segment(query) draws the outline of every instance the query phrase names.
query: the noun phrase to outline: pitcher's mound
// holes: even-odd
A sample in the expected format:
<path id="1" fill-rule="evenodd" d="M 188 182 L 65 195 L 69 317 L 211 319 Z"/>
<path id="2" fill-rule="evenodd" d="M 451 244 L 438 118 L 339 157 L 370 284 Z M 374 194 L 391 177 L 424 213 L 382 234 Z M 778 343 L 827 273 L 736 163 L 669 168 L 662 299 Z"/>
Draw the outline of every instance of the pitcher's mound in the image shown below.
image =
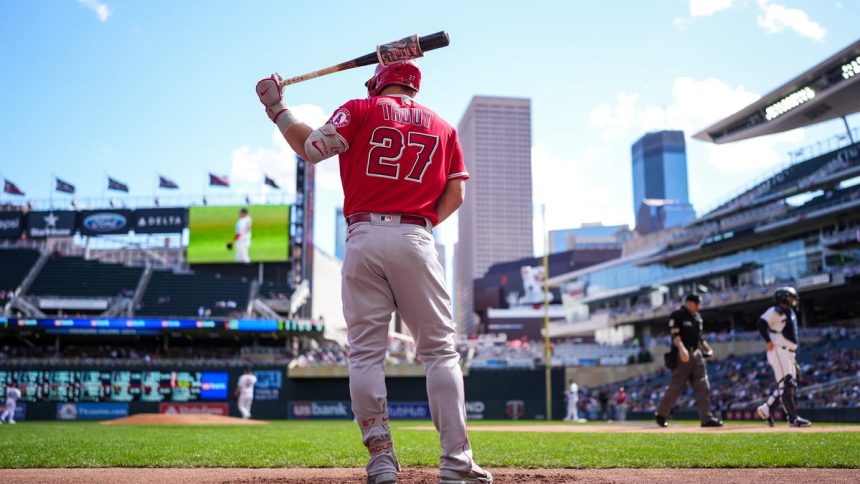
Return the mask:
<path id="1" fill-rule="evenodd" d="M 102 422 L 102 424 L 109 425 L 252 425 L 265 424 L 268 422 L 257 420 L 244 419 L 233 417 L 202 414 L 137 414 L 131 416 Z"/>

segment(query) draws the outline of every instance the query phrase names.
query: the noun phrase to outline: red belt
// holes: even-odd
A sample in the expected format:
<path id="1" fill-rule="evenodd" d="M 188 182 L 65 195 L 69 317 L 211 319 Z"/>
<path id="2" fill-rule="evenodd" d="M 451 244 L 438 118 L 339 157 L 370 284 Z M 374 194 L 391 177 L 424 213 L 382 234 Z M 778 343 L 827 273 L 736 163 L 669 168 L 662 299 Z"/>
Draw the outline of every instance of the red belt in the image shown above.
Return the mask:
<path id="1" fill-rule="evenodd" d="M 423 226 L 427 225 L 426 219 L 422 217 L 409 215 L 400 215 L 400 224 L 409 224 Z M 347 217 L 346 219 L 348 226 L 361 222 L 372 222 L 372 215 L 368 213 L 361 213 Z"/>

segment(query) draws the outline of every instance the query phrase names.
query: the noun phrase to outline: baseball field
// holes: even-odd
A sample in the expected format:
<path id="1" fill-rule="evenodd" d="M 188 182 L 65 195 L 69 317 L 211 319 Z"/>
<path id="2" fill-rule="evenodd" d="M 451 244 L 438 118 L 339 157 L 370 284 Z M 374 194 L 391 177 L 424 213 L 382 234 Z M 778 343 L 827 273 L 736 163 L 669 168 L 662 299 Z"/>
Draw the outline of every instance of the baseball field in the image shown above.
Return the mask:
<path id="1" fill-rule="evenodd" d="M 790 482 L 813 480 L 820 482 L 859 482 L 860 470 L 860 425 L 817 424 L 809 429 L 793 430 L 780 425 L 772 430 L 756 422 L 730 423 L 723 429 L 702 429 L 693 423 L 675 422 L 666 430 L 647 422 L 571 424 L 499 421 L 470 422 L 471 439 L 477 462 L 497 473 L 497 482 L 659 482 L 663 481 Z M 274 421 L 256 425 L 108 425 L 86 422 L 24 422 L 0 427 L 0 482 L 135 482 L 224 482 L 286 483 L 303 482 L 362 482 L 366 452 L 361 444 L 357 427 L 350 421 Z M 404 470 L 402 482 L 425 482 L 434 480 L 439 452 L 438 436 L 428 421 L 397 421 L 392 424 L 395 445 Z"/>

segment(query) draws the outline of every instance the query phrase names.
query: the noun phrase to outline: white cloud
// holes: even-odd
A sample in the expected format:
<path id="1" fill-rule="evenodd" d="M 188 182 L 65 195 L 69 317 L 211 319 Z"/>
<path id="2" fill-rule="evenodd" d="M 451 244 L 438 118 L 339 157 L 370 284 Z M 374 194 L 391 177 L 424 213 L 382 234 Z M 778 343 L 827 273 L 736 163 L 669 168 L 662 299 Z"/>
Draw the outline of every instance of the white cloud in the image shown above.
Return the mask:
<path id="1" fill-rule="evenodd" d="M 757 18 L 758 25 L 767 33 L 778 33 L 788 29 L 792 30 L 802 36 L 822 43 L 826 35 L 826 29 L 812 19 L 804 10 L 797 8 L 790 8 L 770 0 L 755 0 L 759 11 Z M 750 3 L 736 0 L 689 0 L 689 17 L 679 17 L 674 20 L 676 27 L 680 30 L 685 30 L 695 17 L 707 17 L 719 12 Z M 842 7 L 837 1 L 837 9 Z"/>
<path id="2" fill-rule="evenodd" d="M 740 86 L 733 87 L 718 79 L 697 80 L 690 77 L 682 77 L 675 80 L 671 89 L 672 101 L 667 107 L 639 104 L 639 94 L 619 93 L 615 105 L 600 105 L 591 111 L 591 125 L 601 130 L 601 138 L 606 141 L 631 141 L 643 133 L 663 129 L 682 129 L 689 137 L 708 125 L 735 112 L 757 100 L 759 96 Z M 804 138 L 803 129 L 726 145 L 705 144 L 706 160 L 721 172 L 741 172 L 775 166 L 785 161 L 785 153 L 790 146 L 799 144 Z"/>
<path id="3" fill-rule="evenodd" d="M 96 0 L 78 0 L 78 3 L 84 7 L 95 12 L 100 22 L 106 22 L 112 13 L 107 5 Z"/>
<path id="4" fill-rule="evenodd" d="M 767 0 L 758 0 L 758 5 L 761 10 L 761 12 L 757 18 L 758 25 L 764 29 L 767 33 L 777 33 L 781 32 L 787 28 L 793 30 L 800 35 L 822 43 L 826 35 L 826 29 L 816 22 L 812 20 L 806 12 L 797 8 L 789 8 L 776 3 L 772 3 Z"/>
<path id="5" fill-rule="evenodd" d="M 733 0 L 690 0 L 689 4 L 690 16 L 693 17 L 702 17 L 711 15 L 719 11 L 728 9 L 732 7 Z"/>
<path id="6" fill-rule="evenodd" d="M 274 192 L 273 188 L 263 185 L 264 175 L 268 175 L 276 181 L 284 192 L 290 194 L 294 193 L 295 181 L 295 154 L 277 128 L 272 127 L 272 145 L 267 147 L 253 148 L 247 145 L 235 149 L 232 154 L 230 178 L 232 188 L 240 193 L 247 194 L 254 200 L 264 200 L 266 196 Z M 336 191 L 340 189 L 339 169 L 336 157 L 316 165 L 316 183 L 319 188 Z M 328 118 L 321 107 L 309 104 L 289 107 L 297 118 L 313 127 L 321 126 Z"/>

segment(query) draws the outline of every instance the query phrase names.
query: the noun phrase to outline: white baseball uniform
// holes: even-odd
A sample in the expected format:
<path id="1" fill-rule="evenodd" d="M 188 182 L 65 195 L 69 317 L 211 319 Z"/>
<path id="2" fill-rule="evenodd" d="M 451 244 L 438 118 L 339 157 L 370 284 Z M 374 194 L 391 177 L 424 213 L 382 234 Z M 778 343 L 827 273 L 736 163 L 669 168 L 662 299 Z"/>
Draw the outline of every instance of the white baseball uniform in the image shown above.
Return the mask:
<path id="1" fill-rule="evenodd" d="M 15 423 L 14 417 L 17 404 L 17 401 L 22 397 L 20 390 L 14 387 L 8 387 L 6 394 L 5 409 L 0 418 L 0 422 L 7 420 L 10 424 Z"/>
<path id="2" fill-rule="evenodd" d="M 776 305 L 767 310 L 760 318 L 765 324 L 758 328 L 765 340 L 773 344 L 774 348 L 766 353 L 767 361 L 773 369 L 778 388 L 767 398 L 766 405 L 769 409 L 781 398 L 785 409 L 791 419 L 796 418 L 796 409 L 794 398 L 797 376 L 796 354 L 799 340 L 797 318 L 794 310 Z"/>
<path id="3" fill-rule="evenodd" d="M 251 217 L 247 215 L 238 219 L 235 226 L 235 234 L 239 236 L 235 241 L 234 247 L 235 253 L 235 258 L 236 262 L 249 263 L 251 262 L 249 251 L 251 243 L 251 231 L 252 221 Z"/>
<path id="4" fill-rule="evenodd" d="M 237 385 L 240 391 L 237 403 L 242 418 L 247 419 L 251 418 L 251 407 L 253 402 L 254 388 L 257 378 L 254 374 L 244 374 L 239 377 Z"/>
<path id="5" fill-rule="evenodd" d="M 567 421 L 578 421 L 578 410 L 577 406 L 578 402 L 578 385 L 574 382 L 572 382 L 569 387 L 568 393 L 567 406 L 567 414 L 564 420 Z"/>

